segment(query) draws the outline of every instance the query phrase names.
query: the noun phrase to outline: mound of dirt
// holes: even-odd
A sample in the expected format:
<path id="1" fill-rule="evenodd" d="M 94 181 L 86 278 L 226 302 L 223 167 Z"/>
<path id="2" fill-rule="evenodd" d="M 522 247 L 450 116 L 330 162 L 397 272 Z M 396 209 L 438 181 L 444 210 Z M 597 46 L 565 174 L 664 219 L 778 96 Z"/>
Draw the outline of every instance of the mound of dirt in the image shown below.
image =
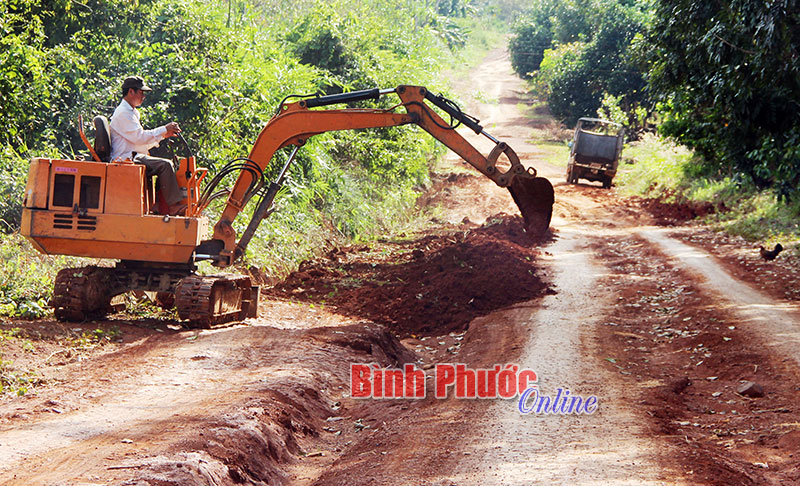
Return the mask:
<path id="1" fill-rule="evenodd" d="M 250 393 L 244 393 L 228 407 L 192 417 L 185 424 L 165 426 L 164 433 L 174 434 L 172 446 L 158 455 L 142 458 L 136 464 L 136 484 L 155 484 L 165 486 L 186 486 L 200 484 L 230 485 L 235 484 L 276 485 L 293 483 L 286 472 L 287 465 L 330 453 L 355 435 L 342 415 L 351 415 L 353 402 L 332 391 L 343 389 L 347 382 L 350 362 L 371 362 L 394 367 L 417 360 L 415 354 L 406 348 L 384 327 L 371 323 L 361 323 L 335 328 L 319 328 L 287 333 L 268 328 L 249 328 L 242 331 L 255 337 L 252 353 L 246 360 L 249 368 L 268 363 L 279 363 L 278 354 L 289 349 L 301 364 L 295 365 L 291 374 L 280 373 L 279 369 L 290 364 L 285 362 L 275 367 L 264 368 L 263 379 L 248 385 Z M 206 357 L 207 366 L 216 366 L 215 357 Z M 238 366 L 237 361 L 226 356 L 225 363 Z M 330 433 L 334 427 L 345 432 L 341 436 Z M 337 415 L 341 421 L 328 421 L 329 417 Z M 365 406 L 376 406 L 369 401 Z M 132 460 L 126 457 L 125 465 Z"/>
<path id="2" fill-rule="evenodd" d="M 441 334 L 464 329 L 473 318 L 519 302 L 528 301 L 550 291 L 535 262 L 539 252 L 524 231 L 522 218 L 502 214 L 488 219 L 485 226 L 461 225 L 458 230 L 405 242 L 381 244 L 352 259 L 353 248 L 332 252 L 327 259 L 304 263 L 282 283 L 269 291 L 274 295 L 335 306 L 339 312 L 384 324 L 401 336 L 417 334 Z"/>
<path id="3" fill-rule="evenodd" d="M 661 226 L 672 226 L 717 212 L 725 210 L 724 206 L 718 207 L 709 202 L 667 202 L 662 199 L 653 199 L 634 197 L 625 201 L 629 205 L 640 208 L 648 212 L 654 219 L 656 223 Z"/>

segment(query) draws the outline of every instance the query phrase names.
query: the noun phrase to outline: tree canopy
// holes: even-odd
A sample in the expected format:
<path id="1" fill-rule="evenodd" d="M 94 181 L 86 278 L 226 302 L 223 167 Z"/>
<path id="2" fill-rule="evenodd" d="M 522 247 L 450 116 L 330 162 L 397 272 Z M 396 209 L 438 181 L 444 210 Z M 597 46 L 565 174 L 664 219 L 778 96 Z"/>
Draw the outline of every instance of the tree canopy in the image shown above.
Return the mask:
<path id="1" fill-rule="evenodd" d="M 782 196 L 794 196 L 800 183 L 800 37 L 800 2 L 792 0 L 704 2 L 697 0 L 658 0 L 650 38 L 653 48 L 650 57 L 649 81 L 654 93 L 662 103 L 660 110 L 666 118 L 660 130 L 705 155 L 710 170 L 726 173 L 745 173 L 760 187 L 777 185 Z"/>
<path id="2" fill-rule="evenodd" d="M 574 124 L 580 116 L 594 116 L 606 95 L 616 96 L 625 111 L 635 117 L 636 110 L 646 101 L 643 90 L 645 82 L 634 48 L 634 40 L 643 33 L 648 23 L 649 3 L 618 0 L 570 0 L 566 1 L 544 0 L 534 4 L 516 25 L 510 44 L 512 63 L 517 73 L 524 77 L 533 78 L 546 98 L 554 116 L 569 124 Z"/>

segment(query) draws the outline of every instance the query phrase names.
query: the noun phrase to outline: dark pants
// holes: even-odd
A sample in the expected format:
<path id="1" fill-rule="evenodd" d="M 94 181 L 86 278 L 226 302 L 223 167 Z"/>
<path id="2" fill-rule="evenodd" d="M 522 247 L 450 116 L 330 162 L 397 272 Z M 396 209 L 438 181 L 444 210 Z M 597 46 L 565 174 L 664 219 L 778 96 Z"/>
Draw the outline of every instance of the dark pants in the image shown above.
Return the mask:
<path id="1" fill-rule="evenodd" d="M 136 154 L 133 161 L 146 167 L 146 176 L 157 176 L 157 186 L 161 191 L 166 203 L 171 206 L 175 205 L 183 199 L 181 192 L 178 186 L 172 163 L 167 159 L 141 154 Z"/>

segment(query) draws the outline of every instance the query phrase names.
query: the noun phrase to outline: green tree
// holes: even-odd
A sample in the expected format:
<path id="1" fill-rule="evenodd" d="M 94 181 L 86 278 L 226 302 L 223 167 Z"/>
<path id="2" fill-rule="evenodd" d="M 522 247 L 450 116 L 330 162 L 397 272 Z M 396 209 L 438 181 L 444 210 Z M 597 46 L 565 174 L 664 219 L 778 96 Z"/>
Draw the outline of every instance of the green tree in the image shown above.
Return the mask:
<path id="1" fill-rule="evenodd" d="M 800 3 L 796 0 L 776 0 L 766 1 L 744 0 L 709 2 L 694 0 L 657 0 L 655 21 L 650 36 L 652 47 L 650 85 L 661 101 L 665 120 L 660 130 L 703 154 L 710 170 L 726 173 L 739 172 L 747 174 L 760 188 L 776 185 L 784 196 L 796 194 L 800 180 L 800 72 Z"/>
<path id="2" fill-rule="evenodd" d="M 527 22 L 512 40 L 510 46 L 513 61 L 517 52 L 523 60 L 532 59 L 532 64 L 516 71 L 525 77 L 533 65 L 535 83 L 547 101 L 553 115 L 569 124 L 574 124 L 580 116 L 593 116 L 601 106 L 602 100 L 610 94 L 619 100 L 619 107 L 627 114 L 633 129 L 639 124 L 636 114 L 642 105 L 648 104 L 644 78 L 634 48 L 634 40 L 646 27 L 649 15 L 649 2 L 626 2 L 619 0 L 572 0 L 556 3 L 540 2 L 528 13 Z M 551 49 L 537 39 L 550 39 L 553 45 Z M 539 44 L 542 53 L 524 45 Z M 524 52 L 532 52 L 536 57 L 522 58 Z"/>
<path id="3" fill-rule="evenodd" d="M 544 57 L 544 51 L 552 46 L 554 38 L 552 20 L 557 7 L 554 1 L 546 0 L 537 3 L 530 7 L 520 19 L 514 24 L 512 37 L 509 42 L 509 50 L 513 69 L 521 77 L 529 79 L 536 70 L 538 70 Z"/>
<path id="4" fill-rule="evenodd" d="M 540 70 L 536 74 L 535 80 L 540 92 L 547 99 L 549 108 L 554 116 L 569 124 L 574 124 L 578 118 L 592 114 L 600 107 L 600 101 L 594 94 L 600 88 L 592 84 L 596 79 L 592 74 L 590 65 L 585 62 L 585 52 L 588 44 L 581 42 L 575 42 L 568 44 L 563 44 L 554 49 L 546 50 Z"/>
<path id="5" fill-rule="evenodd" d="M 602 100 L 610 94 L 619 100 L 619 106 L 627 115 L 633 129 L 640 125 L 637 114 L 643 105 L 649 105 L 639 58 L 636 54 L 637 39 L 649 23 L 650 1 L 602 0 L 569 0 L 556 2 L 547 0 L 535 3 L 518 24 L 509 44 L 513 66 L 520 77 L 535 77 L 535 84 L 546 99 L 553 115 L 571 125 L 581 116 L 594 115 L 601 106 Z"/>
<path id="6" fill-rule="evenodd" d="M 594 0 L 564 0 L 556 2 L 552 6 L 552 17 L 550 20 L 553 36 L 556 41 L 561 44 L 581 41 L 585 41 L 592 36 L 593 29 L 593 25 L 596 21 L 596 7 Z"/>

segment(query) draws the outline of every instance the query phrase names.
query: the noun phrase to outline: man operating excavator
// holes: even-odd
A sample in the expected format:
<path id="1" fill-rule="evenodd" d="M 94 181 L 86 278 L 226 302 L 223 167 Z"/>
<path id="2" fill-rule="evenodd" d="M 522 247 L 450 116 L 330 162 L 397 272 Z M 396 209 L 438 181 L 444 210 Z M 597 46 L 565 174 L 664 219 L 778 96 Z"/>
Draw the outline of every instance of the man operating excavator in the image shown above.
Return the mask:
<path id="1" fill-rule="evenodd" d="M 157 176 L 157 183 L 168 206 L 168 214 L 177 215 L 182 208 L 181 202 L 183 198 L 179 189 L 171 161 L 149 155 L 149 150 L 157 145 L 162 139 L 176 136 L 181 130 L 177 122 L 171 122 L 155 129 L 145 130 L 142 126 L 137 108 L 141 106 L 147 93 L 153 90 L 138 76 L 133 76 L 125 79 L 122 85 L 123 99 L 115 110 L 110 122 L 111 161 L 120 161 L 129 159 L 138 164 L 146 166 L 146 176 Z"/>

